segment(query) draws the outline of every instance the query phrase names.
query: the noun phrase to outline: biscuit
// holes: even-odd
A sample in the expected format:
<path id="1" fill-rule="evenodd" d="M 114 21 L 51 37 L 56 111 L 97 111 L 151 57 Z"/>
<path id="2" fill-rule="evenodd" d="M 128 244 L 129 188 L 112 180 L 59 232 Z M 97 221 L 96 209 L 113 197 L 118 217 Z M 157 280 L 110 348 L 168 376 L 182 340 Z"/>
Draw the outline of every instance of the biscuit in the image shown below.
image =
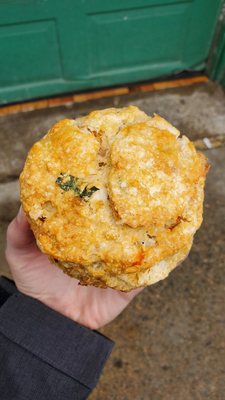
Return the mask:
<path id="1" fill-rule="evenodd" d="M 67 274 L 79 280 L 82 285 L 92 285 L 103 288 L 109 287 L 124 291 L 152 284 L 166 277 L 187 255 L 191 247 L 195 232 L 201 226 L 205 178 L 208 168 L 206 158 L 198 152 L 186 136 L 180 137 L 180 132 L 163 118 L 157 115 L 150 117 L 136 107 L 131 106 L 119 109 L 113 108 L 92 112 L 88 115 L 75 120 L 65 119 L 56 123 L 42 139 L 34 144 L 27 157 L 25 165 L 20 177 L 22 206 L 28 218 L 40 249 L 59 267 Z"/>

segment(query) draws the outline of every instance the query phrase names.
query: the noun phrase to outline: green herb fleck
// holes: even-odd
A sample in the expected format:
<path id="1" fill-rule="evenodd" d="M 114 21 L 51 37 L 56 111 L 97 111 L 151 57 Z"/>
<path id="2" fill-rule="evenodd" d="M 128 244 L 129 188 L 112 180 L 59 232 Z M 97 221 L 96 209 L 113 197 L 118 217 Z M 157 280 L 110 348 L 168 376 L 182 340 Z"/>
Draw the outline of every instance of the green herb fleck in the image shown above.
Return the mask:
<path id="1" fill-rule="evenodd" d="M 92 195 L 94 193 L 98 190 L 100 190 L 98 188 L 94 186 L 90 187 L 86 186 L 82 191 L 78 186 L 78 178 L 75 177 L 71 175 L 69 175 L 65 173 L 60 173 L 59 177 L 56 179 L 56 183 L 62 190 L 67 191 L 71 190 L 73 191 L 75 195 L 79 197 L 85 201 L 89 201 L 88 200 Z"/>
<path id="2" fill-rule="evenodd" d="M 59 177 L 56 180 L 56 182 L 60 187 L 62 189 L 65 191 L 74 190 L 77 188 L 76 185 L 77 178 L 73 177 L 75 176 L 64 174 L 66 173 L 61 173 Z"/>
<path id="3" fill-rule="evenodd" d="M 94 186 L 89 188 L 89 190 L 87 186 L 86 186 L 82 192 L 80 193 L 80 197 L 83 198 L 85 199 L 83 200 L 88 200 L 88 197 L 89 199 L 92 195 L 92 194 L 99 190 L 98 188 Z"/>

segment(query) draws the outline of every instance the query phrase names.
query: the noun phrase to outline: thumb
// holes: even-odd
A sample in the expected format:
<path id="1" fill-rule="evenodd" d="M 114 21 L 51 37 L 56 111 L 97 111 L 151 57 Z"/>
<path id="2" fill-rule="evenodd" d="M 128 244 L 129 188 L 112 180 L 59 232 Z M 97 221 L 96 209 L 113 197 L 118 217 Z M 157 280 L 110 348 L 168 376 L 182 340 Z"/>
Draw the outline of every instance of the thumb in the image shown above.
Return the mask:
<path id="1" fill-rule="evenodd" d="M 7 231 L 7 247 L 9 247 L 17 249 L 25 247 L 34 241 L 34 237 L 27 219 L 22 207 L 21 206 L 17 215 L 12 221 L 9 225 Z"/>

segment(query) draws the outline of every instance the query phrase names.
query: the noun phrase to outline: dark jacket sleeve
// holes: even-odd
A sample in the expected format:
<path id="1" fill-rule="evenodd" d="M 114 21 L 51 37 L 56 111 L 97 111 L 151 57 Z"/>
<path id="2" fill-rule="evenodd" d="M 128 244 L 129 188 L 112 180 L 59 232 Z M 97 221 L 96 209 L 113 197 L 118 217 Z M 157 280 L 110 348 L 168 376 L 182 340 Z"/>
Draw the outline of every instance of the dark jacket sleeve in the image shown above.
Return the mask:
<path id="1" fill-rule="evenodd" d="M 78 324 L 49 308 L 40 302 L 17 291 L 13 283 L 5 278 L 0 278 L 0 400 L 61 400 L 86 399 L 98 380 L 103 367 L 113 347 L 113 343 L 108 339 L 96 331 L 92 331 Z"/>

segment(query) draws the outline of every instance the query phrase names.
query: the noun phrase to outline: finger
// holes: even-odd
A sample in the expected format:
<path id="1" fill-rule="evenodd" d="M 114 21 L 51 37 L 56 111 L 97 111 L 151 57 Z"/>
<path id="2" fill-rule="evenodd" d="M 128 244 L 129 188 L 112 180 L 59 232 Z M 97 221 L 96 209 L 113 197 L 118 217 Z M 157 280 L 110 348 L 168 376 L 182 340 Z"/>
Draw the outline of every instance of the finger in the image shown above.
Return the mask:
<path id="1" fill-rule="evenodd" d="M 21 206 L 17 215 L 8 226 L 7 235 L 7 246 L 11 246 L 15 248 L 19 248 L 24 247 L 28 245 L 34 241 L 34 237 L 27 219 L 25 214 Z"/>
<path id="2" fill-rule="evenodd" d="M 120 291 L 121 298 L 122 297 L 123 297 L 125 301 L 129 302 L 134 298 L 141 292 L 144 290 L 144 287 L 139 287 L 141 288 L 134 289 L 129 292 L 124 292 Z"/>

